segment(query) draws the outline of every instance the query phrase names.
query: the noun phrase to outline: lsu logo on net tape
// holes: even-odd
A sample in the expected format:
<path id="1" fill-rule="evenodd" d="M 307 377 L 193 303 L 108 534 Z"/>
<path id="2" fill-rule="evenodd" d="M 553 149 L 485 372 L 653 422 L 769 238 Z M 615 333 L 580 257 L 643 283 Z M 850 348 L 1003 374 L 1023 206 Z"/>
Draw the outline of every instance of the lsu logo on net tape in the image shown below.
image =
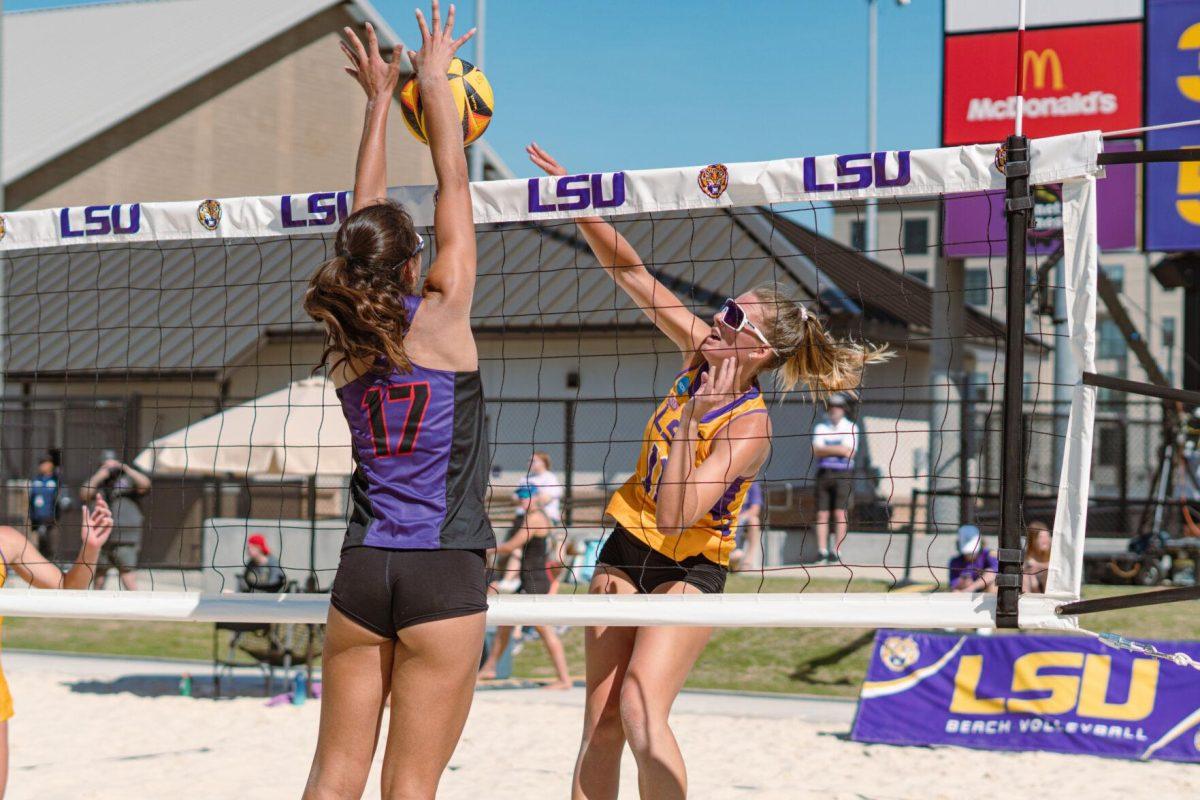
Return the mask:
<path id="1" fill-rule="evenodd" d="M 222 207 L 218 200 L 208 199 L 200 203 L 197 210 L 197 218 L 201 225 L 210 231 L 215 231 L 219 226 L 222 216 Z"/>
<path id="2" fill-rule="evenodd" d="M 700 188 L 706 195 L 715 200 L 721 197 L 728 187 L 728 168 L 723 164 L 715 164 L 702 168 L 698 174 L 698 184 Z"/>

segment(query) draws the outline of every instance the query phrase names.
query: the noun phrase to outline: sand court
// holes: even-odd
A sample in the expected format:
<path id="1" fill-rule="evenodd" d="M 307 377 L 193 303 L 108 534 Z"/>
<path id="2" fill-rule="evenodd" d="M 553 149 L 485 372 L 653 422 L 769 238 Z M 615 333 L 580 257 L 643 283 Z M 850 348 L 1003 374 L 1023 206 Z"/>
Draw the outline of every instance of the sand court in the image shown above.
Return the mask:
<path id="1" fill-rule="evenodd" d="M 136 798 L 273 800 L 300 797 L 316 739 L 320 702 L 270 707 L 257 695 L 262 683 L 248 677 L 237 682 L 238 697 L 219 701 L 176 694 L 180 671 L 190 669 L 196 676 L 196 694 L 205 695 L 211 690 L 203 664 L 30 654 L 8 651 L 2 656 L 18 712 L 11 724 L 12 762 L 9 797 L 16 799 Z M 673 722 L 689 762 L 692 798 L 923 798 L 960 798 L 965 774 L 971 786 L 1004 785 L 1021 795 L 1045 792 L 1090 798 L 1183 797 L 1195 787 L 1196 767 L 1163 763 L 1144 764 L 1042 753 L 1000 754 L 953 748 L 906 748 L 855 744 L 847 739 L 855 705 L 846 701 L 687 693 L 679 699 Z M 535 689 L 479 690 L 463 739 L 442 782 L 439 797 L 452 800 L 566 798 L 581 721 L 582 690 L 554 694 Z M 627 753 L 621 797 L 637 797 L 634 764 Z M 364 797 L 379 797 L 378 762 Z"/>

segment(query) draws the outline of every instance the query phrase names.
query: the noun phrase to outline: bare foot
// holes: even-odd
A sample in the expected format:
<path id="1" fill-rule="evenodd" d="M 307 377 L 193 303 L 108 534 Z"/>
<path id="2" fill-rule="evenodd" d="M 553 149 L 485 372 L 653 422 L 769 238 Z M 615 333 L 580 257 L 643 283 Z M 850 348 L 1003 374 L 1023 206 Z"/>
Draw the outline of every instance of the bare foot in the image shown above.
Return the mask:
<path id="1" fill-rule="evenodd" d="M 496 673 L 494 669 L 485 668 L 480 670 L 477 676 L 477 681 L 492 680 L 496 678 Z"/>
<path id="2" fill-rule="evenodd" d="M 566 681 L 558 680 L 544 685 L 541 689 L 550 690 L 566 690 L 572 688 L 573 685 L 571 681 Z"/>

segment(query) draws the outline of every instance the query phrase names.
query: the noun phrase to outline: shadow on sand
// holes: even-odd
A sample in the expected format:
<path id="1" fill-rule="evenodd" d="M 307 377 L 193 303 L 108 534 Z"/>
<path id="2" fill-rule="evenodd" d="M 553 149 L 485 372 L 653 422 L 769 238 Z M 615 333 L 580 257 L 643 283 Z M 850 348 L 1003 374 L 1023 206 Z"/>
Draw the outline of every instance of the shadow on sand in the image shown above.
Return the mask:
<path id="1" fill-rule="evenodd" d="M 64 683 L 72 692 L 98 695 L 129 694 L 140 697 L 159 697 L 180 694 L 182 674 L 134 674 L 108 680 L 97 679 L 70 681 Z M 251 673 L 224 676 L 221 681 L 221 699 L 243 698 L 248 697 L 269 700 L 265 678 Z M 214 682 L 211 675 L 193 675 L 191 694 L 193 698 L 214 699 Z M 271 695 L 276 695 L 289 690 L 289 683 L 282 674 L 277 674 L 272 684 Z"/>

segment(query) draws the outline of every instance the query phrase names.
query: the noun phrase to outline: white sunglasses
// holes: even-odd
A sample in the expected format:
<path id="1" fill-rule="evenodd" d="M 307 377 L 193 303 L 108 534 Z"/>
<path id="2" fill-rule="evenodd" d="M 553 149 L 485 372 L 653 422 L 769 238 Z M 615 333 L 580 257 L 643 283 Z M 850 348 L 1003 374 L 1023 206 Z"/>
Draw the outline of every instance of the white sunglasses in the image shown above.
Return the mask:
<path id="1" fill-rule="evenodd" d="M 755 336 L 766 346 L 778 354 L 777 350 L 754 323 L 750 321 L 746 312 L 734 299 L 727 298 L 721 307 L 717 318 L 720 323 L 734 332 L 739 332 L 746 329 Z"/>

